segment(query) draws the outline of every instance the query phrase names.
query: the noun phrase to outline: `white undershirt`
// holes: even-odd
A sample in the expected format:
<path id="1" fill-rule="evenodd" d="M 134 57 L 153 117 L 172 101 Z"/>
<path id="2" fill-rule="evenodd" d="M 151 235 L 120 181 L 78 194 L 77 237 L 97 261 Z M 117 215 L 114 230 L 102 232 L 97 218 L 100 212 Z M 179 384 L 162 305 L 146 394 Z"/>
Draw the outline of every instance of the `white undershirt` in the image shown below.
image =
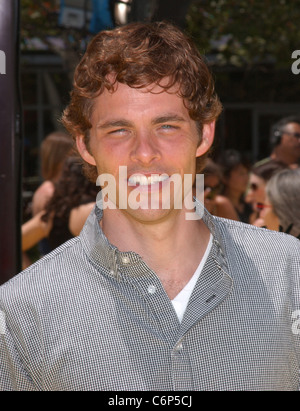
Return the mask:
<path id="1" fill-rule="evenodd" d="M 212 242 L 213 238 L 212 234 L 210 234 L 210 238 L 205 252 L 200 262 L 200 263 L 192 277 L 189 281 L 176 297 L 171 301 L 178 317 L 179 321 L 181 322 L 188 303 L 190 297 L 197 281 L 199 277 L 205 263 L 207 259 L 212 246 Z"/>

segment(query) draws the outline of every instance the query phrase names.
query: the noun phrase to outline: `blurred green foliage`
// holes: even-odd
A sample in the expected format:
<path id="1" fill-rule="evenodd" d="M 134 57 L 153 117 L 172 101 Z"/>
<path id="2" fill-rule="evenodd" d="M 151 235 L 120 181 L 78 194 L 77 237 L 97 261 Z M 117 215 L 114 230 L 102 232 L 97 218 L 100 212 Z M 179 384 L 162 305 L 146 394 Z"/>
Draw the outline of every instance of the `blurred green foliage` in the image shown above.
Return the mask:
<path id="1" fill-rule="evenodd" d="M 279 68 L 290 66 L 292 51 L 300 48 L 299 34 L 300 10 L 300 0 L 193 0 L 187 15 L 187 30 L 193 37 L 200 50 L 210 58 L 213 64 L 221 66 L 230 65 L 237 67 L 272 64 Z M 22 48 L 26 48 L 26 40 L 35 37 L 45 41 L 50 36 L 63 36 L 63 30 L 58 26 L 59 0 L 21 0 L 21 38 Z"/>
<path id="2" fill-rule="evenodd" d="M 300 49 L 299 23 L 300 19 L 300 0 L 215 0 L 211 1 L 203 0 L 193 0 L 187 18 L 187 27 L 202 52 L 207 55 L 212 57 L 213 63 L 220 66 L 231 65 L 237 67 L 247 67 L 255 65 L 266 65 L 270 64 L 277 68 L 285 68 L 291 66 L 291 54 L 293 50 Z"/>
<path id="3" fill-rule="evenodd" d="M 219 94 L 227 101 L 262 101 L 295 102 L 299 101 L 300 89 L 299 79 L 291 71 L 292 60 L 291 55 L 294 50 L 300 49 L 300 38 L 298 25 L 300 21 L 300 0 L 192 0 L 186 19 L 187 30 L 209 62 L 216 74 L 216 83 Z M 76 55 L 86 46 L 86 42 L 81 40 L 89 38 L 86 32 L 60 28 L 58 24 L 59 6 L 60 0 L 21 0 L 21 46 L 23 50 L 30 49 L 43 43 L 53 51 L 62 55 L 64 62 L 74 66 L 73 61 L 67 52 L 73 50 Z M 63 55 L 62 48 L 66 50 Z"/>
<path id="4" fill-rule="evenodd" d="M 47 36 L 56 35 L 60 34 L 60 30 L 58 26 L 58 22 L 59 0 L 50 0 L 46 1 L 40 0 L 20 0 L 20 18 L 21 22 L 20 27 L 21 37 L 21 41 L 23 41 L 27 38 L 38 37 L 43 38 Z"/>

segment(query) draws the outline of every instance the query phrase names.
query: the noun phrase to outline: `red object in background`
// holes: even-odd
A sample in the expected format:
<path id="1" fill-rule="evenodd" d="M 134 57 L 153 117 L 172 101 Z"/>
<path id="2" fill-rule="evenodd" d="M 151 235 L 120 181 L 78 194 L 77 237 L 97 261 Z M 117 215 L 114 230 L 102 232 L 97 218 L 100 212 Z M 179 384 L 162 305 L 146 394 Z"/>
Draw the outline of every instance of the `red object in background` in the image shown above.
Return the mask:
<path id="1" fill-rule="evenodd" d="M 21 270 L 21 206 L 22 202 L 21 189 L 22 175 L 21 170 L 22 158 L 21 103 L 19 81 L 19 0 L 0 0 L 0 40 L 1 60 L 0 83 L 0 284 L 5 282 Z"/>

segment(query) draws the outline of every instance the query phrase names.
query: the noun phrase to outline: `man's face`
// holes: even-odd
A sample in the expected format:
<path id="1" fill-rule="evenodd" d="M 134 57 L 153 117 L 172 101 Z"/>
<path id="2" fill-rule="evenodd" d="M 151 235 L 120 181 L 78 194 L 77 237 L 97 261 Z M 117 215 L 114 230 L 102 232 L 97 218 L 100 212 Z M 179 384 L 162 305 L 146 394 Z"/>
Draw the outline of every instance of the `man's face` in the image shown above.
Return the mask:
<path id="1" fill-rule="evenodd" d="M 283 150 L 290 155 L 295 157 L 295 162 L 297 162 L 300 158 L 300 125 L 297 123 L 288 123 L 284 128 L 282 134 L 280 145 L 281 149 Z"/>
<path id="2" fill-rule="evenodd" d="M 137 219 L 144 221 L 151 221 L 166 217 L 174 207 L 171 194 L 170 209 L 162 209 L 161 198 L 161 192 L 168 183 L 168 179 L 164 180 L 161 176 L 169 177 L 177 173 L 183 178 L 184 174 L 195 174 L 195 164 L 196 156 L 201 156 L 208 150 L 213 141 L 214 123 L 204 125 L 201 142 L 195 121 L 191 119 L 182 99 L 172 90 L 166 92 L 159 86 L 152 87 L 150 91 L 146 89 L 135 89 L 119 83 L 117 89 L 112 93 L 106 91 L 95 99 L 91 123 L 89 152 L 85 146 L 83 136 L 78 136 L 77 141 L 78 149 L 85 160 L 97 167 L 98 175 L 107 173 L 113 176 L 116 182 L 116 204 L 119 209 L 120 197 L 124 192 L 125 183 L 128 208 L 125 212 Z M 140 194 L 138 201 L 146 208 L 135 210 L 131 208 L 129 198 L 138 187 Z M 159 209 L 151 209 L 151 197 L 159 196 Z M 123 175 L 120 171 L 120 166 L 127 166 L 127 178 L 124 182 Z M 152 181 L 150 175 L 159 175 L 159 182 Z M 135 178 L 134 175 L 142 175 L 148 178 Z M 173 185 L 169 184 L 172 193 Z"/>

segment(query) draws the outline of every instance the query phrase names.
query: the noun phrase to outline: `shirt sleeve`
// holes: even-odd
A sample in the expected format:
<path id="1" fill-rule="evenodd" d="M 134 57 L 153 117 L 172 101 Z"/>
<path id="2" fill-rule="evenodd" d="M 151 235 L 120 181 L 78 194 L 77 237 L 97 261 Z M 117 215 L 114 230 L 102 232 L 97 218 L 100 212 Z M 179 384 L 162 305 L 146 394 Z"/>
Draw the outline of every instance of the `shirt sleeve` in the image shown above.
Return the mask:
<path id="1" fill-rule="evenodd" d="M 37 391 L 34 383 L 26 371 L 17 348 L 14 340 L 8 326 L 6 315 L 0 304 L 0 391 Z"/>
<path id="2" fill-rule="evenodd" d="M 291 295 L 293 296 L 292 307 L 293 311 L 292 312 L 292 319 L 291 317 L 292 325 L 292 331 L 295 341 L 296 349 L 298 357 L 299 371 L 299 392 L 300 390 L 300 240 L 293 238 L 294 244 L 295 246 L 290 248 L 295 252 L 292 255 L 290 267 L 289 268 L 293 276 L 292 289 Z"/>

